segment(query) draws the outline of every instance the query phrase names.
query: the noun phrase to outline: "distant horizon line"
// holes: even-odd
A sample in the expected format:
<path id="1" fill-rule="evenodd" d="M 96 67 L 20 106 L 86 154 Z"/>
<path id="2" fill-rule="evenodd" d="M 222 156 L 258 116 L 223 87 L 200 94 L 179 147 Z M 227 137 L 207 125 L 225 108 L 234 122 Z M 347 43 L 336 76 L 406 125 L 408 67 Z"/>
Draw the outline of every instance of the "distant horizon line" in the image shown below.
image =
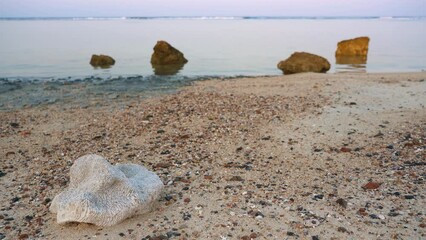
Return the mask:
<path id="1" fill-rule="evenodd" d="M 419 19 L 426 18 L 426 16 L 406 16 L 402 15 L 398 16 L 312 16 L 260 16 L 248 16 L 239 15 L 233 16 L 217 16 L 211 15 L 203 16 L 199 16 L 193 15 L 195 16 L 57 16 L 41 17 L 37 16 L 33 17 L 1 17 L 0 15 L 0 20 L 67 20 L 132 20 L 138 20 L 161 19 L 170 19 L 207 20 L 239 20 L 262 19 L 269 20 L 280 19 Z"/>

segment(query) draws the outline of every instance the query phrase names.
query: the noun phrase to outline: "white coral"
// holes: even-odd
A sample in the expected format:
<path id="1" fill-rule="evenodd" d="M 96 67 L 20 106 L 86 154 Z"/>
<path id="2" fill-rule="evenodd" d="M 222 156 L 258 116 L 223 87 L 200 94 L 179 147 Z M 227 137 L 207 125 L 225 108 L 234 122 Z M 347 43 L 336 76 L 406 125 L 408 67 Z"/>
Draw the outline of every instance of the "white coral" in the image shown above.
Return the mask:
<path id="1" fill-rule="evenodd" d="M 78 222 L 90 223 L 100 226 L 112 226 L 130 217 L 147 212 L 158 198 L 163 188 L 163 183 L 156 174 L 137 164 L 119 164 L 112 166 L 107 160 L 100 156 L 96 155 L 86 155 L 76 160 L 70 170 L 70 186 L 54 198 L 50 207 L 50 211 L 57 214 L 57 223 Z"/>

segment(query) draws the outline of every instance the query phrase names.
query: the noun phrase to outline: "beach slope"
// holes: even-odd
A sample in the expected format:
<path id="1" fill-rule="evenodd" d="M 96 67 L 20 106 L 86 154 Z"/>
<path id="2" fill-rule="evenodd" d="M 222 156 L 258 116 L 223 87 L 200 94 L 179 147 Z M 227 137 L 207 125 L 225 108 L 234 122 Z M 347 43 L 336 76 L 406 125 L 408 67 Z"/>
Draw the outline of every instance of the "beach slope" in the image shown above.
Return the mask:
<path id="1" fill-rule="evenodd" d="M 55 105 L 0 113 L 0 203 L 0 232 L 8 239 L 28 238 L 53 239 L 191 239 L 385 239 L 419 239 L 425 237 L 426 175 L 426 72 L 413 73 L 351 74 L 300 74 L 285 76 L 203 81 L 182 89 L 177 93 L 137 102 L 129 101 L 126 107 L 81 108 L 63 105 Z M 151 213 L 129 219 L 113 227 L 102 228 L 86 224 L 57 225 L 54 215 L 48 211 L 51 199 L 67 186 L 70 166 L 76 158 L 91 153 L 102 155 L 112 163 L 130 162 L 140 164 L 157 173 L 166 186 L 160 201 Z"/>

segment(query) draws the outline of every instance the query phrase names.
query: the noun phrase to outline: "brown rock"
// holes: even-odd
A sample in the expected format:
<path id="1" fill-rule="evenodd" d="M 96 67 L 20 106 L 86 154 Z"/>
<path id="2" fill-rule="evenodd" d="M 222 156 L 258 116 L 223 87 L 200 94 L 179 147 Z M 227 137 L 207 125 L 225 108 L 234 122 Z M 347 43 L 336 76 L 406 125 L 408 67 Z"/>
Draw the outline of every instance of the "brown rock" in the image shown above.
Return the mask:
<path id="1" fill-rule="evenodd" d="M 277 67 L 282 70 L 284 74 L 292 74 L 306 72 L 312 72 L 323 73 L 327 72 L 330 68 L 330 63 L 324 58 L 320 56 L 304 52 L 295 52 L 287 59 L 278 63 Z"/>
<path id="2" fill-rule="evenodd" d="M 381 184 L 376 182 L 370 182 L 361 187 L 365 190 L 372 190 L 377 189 L 379 188 Z"/>
<path id="3" fill-rule="evenodd" d="M 336 58 L 337 57 L 344 56 L 364 56 L 366 57 L 368 53 L 369 41 L 370 39 L 367 37 L 360 37 L 356 38 L 347 40 L 344 40 L 338 43 L 337 49 L 335 53 Z"/>
<path id="4" fill-rule="evenodd" d="M 111 57 L 106 55 L 92 55 L 90 62 L 91 65 L 95 67 L 107 68 L 115 64 L 115 60 Z"/>
<path id="5" fill-rule="evenodd" d="M 360 208 L 357 213 L 362 216 L 366 216 L 369 214 L 367 213 L 365 208 Z"/>
<path id="6" fill-rule="evenodd" d="M 158 41 L 154 48 L 154 52 L 151 57 L 151 63 L 153 66 L 156 65 L 175 65 L 184 64 L 188 62 L 188 61 L 180 51 L 176 49 L 168 43 L 165 41 Z"/>
<path id="7" fill-rule="evenodd" d="M 340 152 L 350 152 L 353 150 L 351 149 L 346 147 L 342 147 L 340 150 Z"/>

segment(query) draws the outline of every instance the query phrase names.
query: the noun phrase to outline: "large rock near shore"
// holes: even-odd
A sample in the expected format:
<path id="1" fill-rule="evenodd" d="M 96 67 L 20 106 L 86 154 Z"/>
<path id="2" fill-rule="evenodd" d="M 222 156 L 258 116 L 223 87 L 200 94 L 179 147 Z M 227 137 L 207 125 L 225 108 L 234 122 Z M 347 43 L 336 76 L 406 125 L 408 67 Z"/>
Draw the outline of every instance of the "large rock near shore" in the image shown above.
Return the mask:
<path id="1" fill-rule="evenodd" d="M 188 62 L 188 60 L 184 57 L 183 53 L 178 50 L 165 41 L 158 41 L 156 45 L 154 47 L 154 52 L 151 57 L 151 64 L 154 65 L 175 65 L 184 64 Z"/>
<path id="2" fill-rule="evenodd" d="M 95 67 L 107 68 L 115 64 L 115 60 L 111 57 L 106 55 L 94 55 L 96 54 L 92 55 L 90 62 L 91 65 Z"/>
<path id="3" fill-rule="evenodd" d="M 76 160 L 70 170 L 70 186 L 54 198 L 50 207 L 50 211 L 57 214 L 57 223 L 78 222 L 90 223 L 100 226 L 112 226 L 122 221 L 127 218 L 149 211 L 159 196 L 163 188 L 163 184 L 159 177 L 154 173 L 139 165 L 133 164 L 119 164 L 112 166 L 107 160 L 100 156 L 96 155 L 86 155 Z"/>
<path id="4" fill-rule="evenodd" d="M 282 70 L 284 74 L 292 74 L 306 72 L 312 72 L 323 73 L 327 72 L 330 68 L 330 64 L 327 59 L 320 56 L 304 52 L 294 52 L 290 57 L 285 60 L 278 63 L 277 67 Z"/>
<path id="5" fill-rule="evenodd" d="M 344 40 L 338 43 L 336 53 L 335 51 L 335 56 L 338 57 L 344 56 L 348 57 L 353 56 L 364 56 L 366 57 L 368 55 L 369 43 L 370 40 L 369 37 L 360 37 L 356 38 L 347 40 Z"/>

